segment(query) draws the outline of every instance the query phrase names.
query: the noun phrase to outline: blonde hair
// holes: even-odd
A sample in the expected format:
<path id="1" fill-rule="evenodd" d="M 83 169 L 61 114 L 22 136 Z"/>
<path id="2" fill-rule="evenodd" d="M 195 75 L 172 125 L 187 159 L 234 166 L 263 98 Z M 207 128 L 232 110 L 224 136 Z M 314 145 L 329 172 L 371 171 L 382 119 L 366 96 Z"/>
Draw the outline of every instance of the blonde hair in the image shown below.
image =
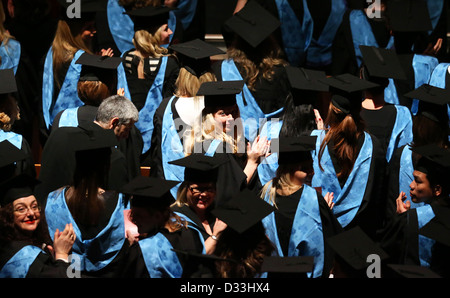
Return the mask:
<path id="1" fill-rule="evenodd" d="M 173 207 L 178 207 L 189 206 L 187 198 L 187 192 L 189 183 L 185 181 L 184 180 L 180 186 L 177 191 L 177 196 L 176 201 L 170 206 Z"/>
<path id="2" fill-rule="evenodd" d="M 184 138 L 184 147 L 185 155 L 187 156 L 193 153 L 195 144 L 201 144 L 206 140 L 212 140 L 217 139 L 222 141 L 230 147 L 233 154 L 240 154 L 245 151 L 242 147 L 243 139 L 243 133 L 242 135 L 243 128 L 238 108 L 237 110 L 237 114 L 233 116 L 235 123 L 233 131 L 233 135 L 224 132 L 222 127 L 218 125 L 214 117 L 214 113 L 221 108 L 217 108 L 205 107 L 201 114 L 201 119 L 194 122 L 193 128 L 185 130 Z"/>
<path id="3" fill-rule="evenodd" d="M 216 76 L 211 72 L 207 72 L 198 77 L 192 74 L 183 67 L 179 70 L 179 74 L 175 83 L 176 90 L 175 92 L 175 96 L 195 97 L 196 94 L 202 83 L 206 82 L 217 81 Z"/>
<path id="4" fill-rule="evenodd" d="M 154 33 L 152 33 L 146 30 L 139 30 L 135 32 L 134 36 L 132 41 L 134 46 L 137 51 L 143 54 L 154 58 L 158 58 L 169 55 L 168 49 L 160 46 L 161 37 L 161 33 L 162 29 L 166 24 L 154 29 L 156 29 Z"/>
<path id="5" fill-rule="evenodd" d="M 73 58 L 76 52 L 81 49 L 88 53 L 92 54 L 92 51 L 88 47 L 83 40 L 81 36 L 81 31 L 84 26 L 84 23 L 75 21 L 69 23 L 65 20 L 59 20 L 58 23 L 54 39 L 52 44 L 53 56 L 53 70 L 55 74 L 58 74 L 65 63 L 70 62 Z M 54 78 L 58 86 L 60 88 L 62 84 L 59 80 L 59 76 L 55 75 Z"/>

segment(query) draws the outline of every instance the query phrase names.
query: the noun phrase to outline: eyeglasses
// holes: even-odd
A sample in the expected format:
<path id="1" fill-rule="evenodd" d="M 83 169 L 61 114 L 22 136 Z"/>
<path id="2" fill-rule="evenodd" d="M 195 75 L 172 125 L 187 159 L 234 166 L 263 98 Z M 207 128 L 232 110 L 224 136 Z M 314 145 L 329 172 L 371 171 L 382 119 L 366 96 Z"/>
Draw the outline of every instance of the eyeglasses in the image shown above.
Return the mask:
<path id="1" fill-rule="evenodd" d="M 38 205 L 34 205 L 30 207 L 20 206 L 15 209 L 14 208 L 14 212 L 16 212 L 20 214 L 25 214 L 30 210 L 34 213 L 39 212 L 41 211 L 41 207 Z"/>
<path id="2" fill-rule="evenodd" d="M 189 188 L 193 195 L 197 195 L 203 193 L 215 193 L 216 191 L 217 190 L 213 187 L 189 187 Z"/>

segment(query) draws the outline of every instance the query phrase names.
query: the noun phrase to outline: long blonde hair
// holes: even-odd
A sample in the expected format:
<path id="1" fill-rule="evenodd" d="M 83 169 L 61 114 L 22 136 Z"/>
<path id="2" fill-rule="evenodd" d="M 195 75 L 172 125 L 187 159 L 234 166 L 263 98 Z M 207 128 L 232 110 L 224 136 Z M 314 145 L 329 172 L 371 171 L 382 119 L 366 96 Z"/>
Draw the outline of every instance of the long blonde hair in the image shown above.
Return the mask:
<path id="1" fill-rule="evenodd" d="M 195 96 L 202 83 L 206 82 L 217 81 L 216 76 L 210 71 L 205 73 L 198 77 L 192 74 L 183 67 L 179 70 L 179 74 L 175 83 L 176 90 L 175 92 L 175 96 L 181 97 L 179 96 L 193 97 Z"/>
<path id="2" fill-rule="evenodd" d="M 150 32 L 146 30 L 139 30 L 135 32 L 132 42 L 136 50 L 143 54 L 154 58 L 158 58 L 169 55 L 168 49 L 160 46 L 161 37 L 161 33 L 164 25 L 156 28 Z"/>
<path id="3" fill-rule="evenodd" d="M 63 65 L 64 64 L 72 60 L 76 52 L 81 49 L 88 53 L 92 54 L 92 52 L 82 39 L 81 35 L 81 31 L 84 26 L 84 22 L 74 21 L 59 20 L 58 23 L 54 39 L 52 44 L 53 58 L 53 67 L 54 75 L 59 73 Z M 53 76 L 59 88 L 63 84 L 59 80 L 59 75 Z"/>

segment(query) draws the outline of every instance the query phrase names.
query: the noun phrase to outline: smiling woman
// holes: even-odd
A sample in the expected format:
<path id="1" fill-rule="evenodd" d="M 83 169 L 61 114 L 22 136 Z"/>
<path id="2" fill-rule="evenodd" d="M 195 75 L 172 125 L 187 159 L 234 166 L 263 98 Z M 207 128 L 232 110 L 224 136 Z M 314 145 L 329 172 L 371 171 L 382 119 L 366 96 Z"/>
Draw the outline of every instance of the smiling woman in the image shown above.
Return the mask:
<path id="1" fill-rule="evenodd" d="M 49 235 L 45 218 L 33 193 L 33 188 L 37 181 L 32 177 L 25 175 L 20 175 L 9 179 L 0 186 L 1 191 L 0 226 L 0 277 L 13 278 L 36 277 L 67 277 L 66 273 L 69 266 L 68 258 L 76 237 L 72 225 L 66 225 L 64 231 L 55 231 L 53 243 Z"/>

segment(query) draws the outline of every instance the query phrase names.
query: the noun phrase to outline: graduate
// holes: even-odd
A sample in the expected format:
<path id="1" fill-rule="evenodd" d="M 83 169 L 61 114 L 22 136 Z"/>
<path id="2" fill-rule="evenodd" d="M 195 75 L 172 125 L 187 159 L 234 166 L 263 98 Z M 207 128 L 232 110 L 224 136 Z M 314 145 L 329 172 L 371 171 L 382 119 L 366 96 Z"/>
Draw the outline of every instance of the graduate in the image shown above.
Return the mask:
<path id="1" fill-rule="evenodd" d="M 61 187 L 71 183 L 75 166 L 75 156 L 72 150 L 70 139 L 70 134 L 74 132 L 84 132 L 89 133 L 104 130 L 108 130 L 114 133 L 117 141 L 127 138 L 132 127 L 138 119 L 138 112 L 136 108 L 129 99 L 119 95 L 115 95 L 104 100 L 99 107 L 94 121 L 81 123 L 76 127 L 61 127 L 52 132 L 43 149 L 41 167 L 39 178 L 42 182 L 36 189 L 36 194 L 39 200 L 44 204 L 49 193 Z M 129 182 L 128 167 L 126 158 L 119 148 L 113 147 L 111 155 L 110 174 L 107 185 L 109 189 L 117 189 L 121 186 Z"/>
<path id="2" fill-rule="evenodd" d="M 409 202 L 404 202 L 406 197 L 403 191 L 397 196 L 397 214 L 389 224 L 385 232 L 381 241 L 382 246 L 388 253 L 392 257 L 400 264 L 409 264 L 423 266 L 429 268 L 438 274 L 448 276 L 448 268 L 443 267 L 448 263 L 448 253 L 444 253 L 436 249 L 436 245 L 435 236 L 431 237 L 429 233 L 422 234 L 421 230 L 436 217 L 440 220 L 449 214 L 449 196 L 448 181 L 450 165 L 450 150 L 439 147 L 435 144 L 431 144 L 422 146 L 411 148 L 416 155 L 412 158 L 417 160 L 414 164 L 414 180 L 410 185 L 410 193 L 412 201 L 417 202 L 425 202 L 423 206 L 411 209 Z"/>
<path id="3" fill-rule="evenodd" d="M 125 235 L 124 211 L 129 207 L 122 194 L 108 188 L 108 179 L 112 148 L 117 145 L 118 141 L 112 130 L 100 129 L 93 131 L 79 129 L 68 132 L 68 140 L 75 162 L 75 166 L 72 179 L 69 183 L 49 193 L 45 207 L 45 213 L 50 234 L 53 235 L 56 230 L 61 230 L 66 222 L 72 223 L 76 238 L 72 252 L 75 256 L 75 269 L 84 275 L 95 277 L 117 277 L 119 272 L 117 270 L 121 257 L 129 245 Z"/>
<path id="4" fill-rule="evenodd" d="M 132 242 L 124 259 L 121 270 L 121 276 L 130 278 L 182 278 L 185 261 L 182 254 L 178 254 L 171 249 L 197 253 L 204 253 L 200 233 L 194 229 L 188 229 L 186 221 L 171 211 L 170 206 L 174 201 L 169 190 L 178 182 L 165 180 L 158 178 L 140 176 L 123 187 L 122 193 L 131 196 L 130 205 L 131 210 L 130 219 L 138 228 L 139 236 L 137 240 Z"/>
<path id="5" fill-rule="evenodd" d="M 180 71 L 176 83 L 175 81 L 176 89 L 174 95 L 163 100 L 155 113 L 153 121 L 154 125 L 154 129 L 152 137 L 151 154 L 152 167 L 151 165 L 150 175 L 156 177 L 164 178 L 168 180 L 183 181 L 183 172 L 181 168 L 169 164 L 168 162 L 184 157 L 183 143 L 184 133 L 193 127 L 195 121 L 198 121 L 201 113 L 204 107 L 204 100 L 202 96 L 196 96 L 201 84 L 205 82 L 216 81 L 216 78 L 211 69 L 211 62 L 210 57 L 219 54 L 223 54 L 223 51 L 199 39 L 170 46 L 170 49 L 174 50 L 180 62 Z M 173 196 L 176 197 L 176 189 L 172 191 Z"/>
<path id="6" fill-rule="evenodd" d="M 385 152 L 387 162 L 389 163 L 395 150 L 400 147 L 411 142 L 413 138 L 412 123 L 412 116 L 410 111 L 406 106 L 387 104 L 385 100 L 385 90 L 388 86 L 389 82 L 389 78 L 398 78 L 403 79 L 405 75 L 394 51 L 372 47 L 360 46 L 363 58 L 363 66 L 361 70 L 361 78 L 368 81 L 376 83 L 379 87 L 368 89 L 364 91 L 364 99 L 362 102 L 361 116 L 365 122 L 367 131 L 376 136 L 381 143 Z"/>
<path id="7" fill-rule="evenodd" d="M 289 64 L 295 66 L 305 66 L 306 52 L 312 40 L 314 24 L 313 19 L 308 7 L 308 1 L 304 0 L 300 1 L 278 0 L 260 0 L 250 1 L 244 0 L 238 2 L 237 8 L 235 10 L 235 14 L 247 5 L 252 4 L 251 2 L 255 2 L 265 9 L 280 22 L 280 28 L 276 30 L 275 35 L 277 41 L 283 48 L 284 55 Z"/>
<path id="8" fill-rule="evenodd" d="M 213 67 L 218 81 L 243 80 L 245 84 L 242 92 L 237 97 L 237 102 L 245 129 L 245 136 L 249 141 L 253 141 L 259 133 L 262 125 L 267 121 L 282 114 L 285 99 L 289 92 L 289 85 L 284 67 L 288 62 L 283 58 L 281 48 L 274 37 L 273 32 L 280 26 L 279 21 L 263 8 L 252 0 L 241 10 L 223 24 L 233 32 L 233 40 L 227 47 L 227 59 L 215 63 Z"/>
<path id="9" fill-rule="evenodd" d="M 167 43 L 170 36 L 173 32 L 168 27 L 167 22 L 169 11 L 167 7 L 160 6 L 156 7 L 149 6 L 138 9 L 131 10 L 126 13 L 133 19 L 135 33 L 133 39 L 134 48 L 122 54 L 123 62 L 118 68 L 118 88 L 124 88 L 124 95 L 132 101 L 138 110 L 140 120 L 136 125 L 142 135 L 144 143 L 142 152 L 144 161 L 148 157 L 151 144 L 151 139 L 153 131 L 153 120 L 154 114 L 161 102 L 163 98 L 173 95 L 175 82 L 178 76 L 179 68 L 178 62 L 175 56 L 169 53 L 168 49 L 161 46 Z M 143 162 L 148 166 L 148 162 Z"/>
<path id="10" fill-rule="evenodd" d="M 287 66 L 286 70 L 291 88 L 291 92 L 286 99 L 283 115 L 279 119 L 275 118 L 265 123 L 261 129 L 260 136 L 267 136 L 268 140 L 276 139 L 284 137 L 296 137 L 306 135 L 310 135 L 319 133 L 318 129 L 323 129 L 323 122 L 317 109 L 317 98 L 318 92 L 328 92 L 329 86 L 320 81 L 326 78 L 325 71 L 311 70 L 297 67 Z M 278 167 L 278 157 L 277 152 L 272 152 L 270 156 L 263 160 L 258 166 L 258 174 L 262 185 L 264 185 L 275 176 L 276 171 Z"/>
<path id="11" fill-rule="evenodd" d="M 33 188 L 39 182 L 34 178 L 22 173 L 2 182 L 0 186 L 0 219 L 0 278 L 67 278 L 69 269 L 69 258 L 76 236 L 72 225 L 66 222 L 60 230 L 56 230 L 52 241 L 49 236 L 44 214 L 33 193 Z"/>
<path id="12" fill-rule="evenodd" d="M 205 107 L 202 111 L 201 117 L 201 121 L 196 121 L 192 129 L 186 132 L 186 137 L 183 144 L 185 148 L 186 156 L 195 153 L 201 153 L 210 156 L 217 154 L 224 154 L 228 155 L 230 162 L 226 164 L 219 170 L 218 179 L 221 183 L 217 187 L 218 194 L 217 201 L 219 205 L 223 200 L 227 200 L 243 188 L 248 187 L 258 192 L 260 187 L 257 171 L 257 167 L 262 157 L 265 157 L 268 153 L 270 144 L 265 137 L 260 138 L 258 137 L 251 143 L 246 141 L 236 97 L 242 91 L 243 85 L 243 81 L 221 81 L 217 82 L 207 82 L 202 84 L 196 95 L 203 95 Z"/>
<path id="13" fill-rule="evenodd" d="M 298 137 L 288 137 L 280 138 L 278 152 L 278 168 L 275 177 L 265 185 L 260 197 L 277 209 L 263 220 L 267 235 L 276 247 L 279 256 L 314 256 L 314 270 L 307 275 L 311 278 L 328 278 L 332 264 L 332 256 L 325 246 L 325 238 L 332 236 L 341 231 L 341 226 L 332 212 L 329 206 L 333 206 L 333 194 L 327 193 L 324 197 L 309 185 L 314 173 L 311 151 L 315 149 L 317 136 L 302 136 Z"/>
<path id="14" fill-rule="evenodd" d="M 227 155 L 222 155 L 208 156 L 195 153 L 181 159 L 170 162 L 170 163 L 184 168 L 184 180 L 178 189 L 176 200 L 171 206 L 172 210 L 188 222 L 188 227 L 198 230 L 201 234 L 206 254 L 211 254 L 214 249 L 221 232 L 228 226 L 222 221 L 213 216 L 211 212 L 215 207 L 215 200 L 217 191 L 215 186 L 221 182 L 217 180 L 218 172 L 220 166 L 229 161 Z"/>
<path id="15" fill-rule="evenodd" d="M 436 66 L 432 73 L 429 81 L 429 85 L 445 89 L 450 85 L 449 80 L 450 82 L 450 75 L 448 71 L 450 67 L 450 63 L 443 62 Z M 450 106 L 448 103 L 447 105 L 447 112 L 450 118 Z M 449 134 L 449 141 L 450 139 L 450 132 Z M 450 121 L 449 124 L 450 126 Z"/>
<path id="16" fill-rule="evenodd" d="M 273 206 L 261 199 L 252 191 L 248 189 L 243 189 L 224 204 L 220 205 L 212 211 L 212 214 L 227 224 L 227 228 L 223 230 L 218 239 L 213 255 L 223 259 L 231 260 L 235 262 L 220 262 L 216 263 L 217 276 L 220 278 L 250 278 L 267 277 L 267 272 L 262 272 L 262 265 L 266 257 L 276 254 L 276 248 L 269 239 L 266 234 L 266 230 L 262 222 L 263 219 L 274 211 Z"/>
<path id="17" fill-rule="evenodd" d="M 395 199 L 400 192 L 405 193 L 406 198 L 405 203 L 409 202 L 411 209 L 421 206 L 425 203 L 411 201 L 409 189 L 410 184 L 414 179 L 413 175 L 414 169 L 412 155 L 412 148 L 431 144 L 435 144 L 440 147 L 448 149 L 450 145 L 448 137 L 448 115 L 445 107 L 449 101 L 449 93 L 444 89 L 425 84 L 420 87 L 404 95 L 410 98 L 415 98 L 419 100 L 418 112 L 413 119 L 413 141 L 397 149 L 389 166 L 388 173 L 388 188 L 387 215 L 389 218 L 395 214 L 396 206 Z"/>
<path id="18" fill-rule="evenodd" d="M 330 91 L 332 95 L 329 111 L 324 124 L 327 129 L 322 131 L 317 140 L 314 161 L 314 174 L 312 182 L 312 187 L 321 187 L 322 193 L 334 193 L 334 203 L 333 212 L 344 229 L 348 229 L 356 225 L 360 226 L 369 237 L 373 237 L 377 229 L 381 228 L 383 221 L 382 215 L 383 198 L 382 194 L 386 160 L 380 143 L 377 138 L 365 131 L 364 123 L 360 115 L 362 96 L 362 91 L 378 85 L 348 74 L 328 78 L 324 81 L 330 85 Z"/>
<path id="19" fill-rule="evenodd" d="M 81 14 L 79 18 L 70 18 L 66 11 L 70 3 L 60 0 L 60 17 L 53 42 L 45 57 L 43 73 L 42 98 L 42 114 L 43 136 L 47 139 L 54 117 L 62 110 L 80 106 L 84 103 L 77 97 L 77 83 L 79 79 L 81 70 L 81 64 L 76 64 L 76 62 L 83 53 L 93 53 L 92 42 L 96 31 L 94 21 L 96 12 L 105 9 L 102 1 L 83 1 L 81 5 Z M 111 51 L 105 51 L 101 55 L 112 55 Z"/>
<path id="20" fill-rule="evenodd" d="M 34 160 L 30 146 L 26 138 L 22 135 L 14 131 L 14 122 L 21 119 L 20 115 L 21 115 L 16 99 L 13 95 L 17 90 L 16 80 L 12 69 L 2 69 L 0 72 L 0 141 L 8 141 L 18 149 L 22 151 L 26 158 L 17 164 L 17 173 L 25 173 L 34 178 L 36 174 L 34 163 Z"/>
<path id="21" fill-rule="evenodd" d="M 344 14 L 348 8 L 347 1 L 341 0 L 335 1 L 331 0 L 321 1 L 307 0 L 307 5 L 312 18 L 313 30 L 311 41 L 306 51 L 306 67 L 312 69 L 322 70 L 329 73 L 329 68 L 332 62 L 332 47 L 335 36 L 340 25 Z"/>

